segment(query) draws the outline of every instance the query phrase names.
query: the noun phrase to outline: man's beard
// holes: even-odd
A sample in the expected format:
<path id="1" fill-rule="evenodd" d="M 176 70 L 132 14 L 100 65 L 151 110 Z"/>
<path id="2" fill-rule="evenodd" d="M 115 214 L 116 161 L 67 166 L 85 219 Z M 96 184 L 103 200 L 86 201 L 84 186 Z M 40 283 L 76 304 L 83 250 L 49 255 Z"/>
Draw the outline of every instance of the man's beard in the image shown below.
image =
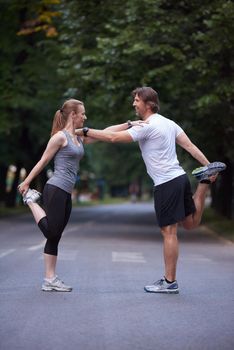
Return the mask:
<path id="1" fill-rule="evenodd" d="M 135 113 L 138 118 L 139 116 L 139 119 L 143 120 L 142 115 L 139 113 L 140 112 L 135 109 Z"/>

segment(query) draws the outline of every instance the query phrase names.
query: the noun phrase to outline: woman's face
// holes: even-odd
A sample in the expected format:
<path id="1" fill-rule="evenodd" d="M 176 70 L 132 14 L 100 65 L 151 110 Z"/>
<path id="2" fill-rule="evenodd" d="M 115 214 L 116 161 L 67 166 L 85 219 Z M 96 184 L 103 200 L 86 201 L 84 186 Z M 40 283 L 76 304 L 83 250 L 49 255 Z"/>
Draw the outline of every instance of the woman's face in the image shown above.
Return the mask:
<path id="1" fill-rule="evenodd" d="M 84 105 L 79 105 L 77 108 L 76 115 L 74 119 L 74 124 L 75 128 L 82 128 L 86 119 L 87 119 L 85 112 L 85 108 Z"/>

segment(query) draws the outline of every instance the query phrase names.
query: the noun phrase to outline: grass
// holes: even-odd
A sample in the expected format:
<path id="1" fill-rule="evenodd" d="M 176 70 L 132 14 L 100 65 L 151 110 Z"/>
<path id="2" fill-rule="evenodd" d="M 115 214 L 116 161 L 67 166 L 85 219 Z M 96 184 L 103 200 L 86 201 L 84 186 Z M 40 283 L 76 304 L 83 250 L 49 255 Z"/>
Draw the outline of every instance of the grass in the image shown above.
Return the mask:
<path id="1" fill-rule="evenodd" d="M 208 227 L 221 237 L 225 238 L 234 242 L 234 220 L 229 220 L 218 214 L 211 208 L 206 208 L 204 212 L 202 220 L 202 224 Z"/>
<path id="2" fill-rule="evenodd" d="M 25 206 L 21 205 L 18 206 L 13 208 L 3 207 L 5 206 L 0 206 L 0 219 L 6 217 L 13 215 L 19 215 L 17 214 L 27 213 L 29 209 Z"/>

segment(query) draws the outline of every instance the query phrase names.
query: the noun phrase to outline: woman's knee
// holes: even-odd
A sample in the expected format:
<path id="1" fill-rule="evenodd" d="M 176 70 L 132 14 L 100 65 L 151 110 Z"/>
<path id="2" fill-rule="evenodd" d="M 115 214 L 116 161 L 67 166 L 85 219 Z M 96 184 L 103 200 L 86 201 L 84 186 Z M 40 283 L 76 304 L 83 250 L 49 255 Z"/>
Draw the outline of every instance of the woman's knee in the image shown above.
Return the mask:
<path id="1" fill-rule="evenodd" d="M 49 224 L 48 218 L 47 217 L 43 217 L 38 223 L 38 226 L 41 231 L 47 239 L 54 239 L 52 240 L 60 239 L 63 231 L 63 227 L 57 225 Z"/>
<path id="2" fill-rule="evenodd" d="M 38 226 L 39 228 L 46 238 L 50 237 L 49 236 L 49 230 L 47 217 L 43 217 L 38 223 Z"/>

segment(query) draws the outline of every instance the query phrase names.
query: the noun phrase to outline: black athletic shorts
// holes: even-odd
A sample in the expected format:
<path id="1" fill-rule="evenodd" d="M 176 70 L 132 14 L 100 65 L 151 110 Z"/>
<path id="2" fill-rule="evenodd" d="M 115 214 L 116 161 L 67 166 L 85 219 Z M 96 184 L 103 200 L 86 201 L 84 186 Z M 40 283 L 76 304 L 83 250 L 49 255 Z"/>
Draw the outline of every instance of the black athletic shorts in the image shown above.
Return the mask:
<path id="1" fill-rule="evenodd" d="M 154 187 L 154 203 L 157 220 L 160 227 L 162 227 L 180 222 L 187 216 L 194 213 L 196 210 L 194 202 L 192 196 L 191 186 L 187 175 L 185 174 L 171 180 L 162 184 Z"/>

